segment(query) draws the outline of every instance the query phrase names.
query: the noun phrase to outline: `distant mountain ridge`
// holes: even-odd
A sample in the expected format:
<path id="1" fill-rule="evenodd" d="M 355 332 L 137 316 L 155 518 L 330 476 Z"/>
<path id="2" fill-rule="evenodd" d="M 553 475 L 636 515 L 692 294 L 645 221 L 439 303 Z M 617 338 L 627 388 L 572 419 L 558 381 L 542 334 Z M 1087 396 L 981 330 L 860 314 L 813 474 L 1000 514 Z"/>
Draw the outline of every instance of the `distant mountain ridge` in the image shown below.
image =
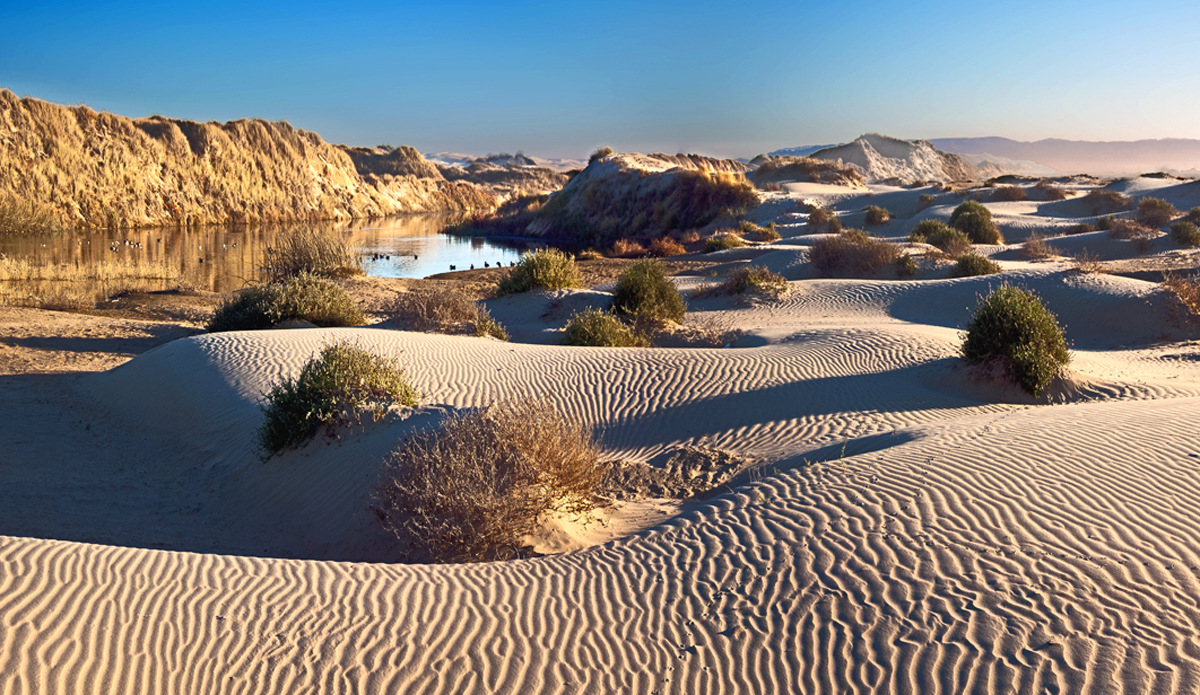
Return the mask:
<path id="1" fill-rule="evenodd" d="M 893 183 L 906 185 L 918 182 L 943 183 L 978 179 L 978 173 L 972 164 L 958 155 L 941 152 L 927 141 L 909 141 L 869 132 L 849 143 L 815 149 L 811 146 L 790 148 L 773 151 L 770 156 L 804 156 L 853 168 L 869 183 Z"/>
<path id="2" fill-rule="evenodd" d="M 980 137 L 976 138 L 938 138 L 929 141 L 939 150 L 960 154 L 985 154 L 1017 160 L 1027 160 L 1055 169 L 1064 174 L 1083 173 L 1102 175 L 1123 175 L 1161 171 L 1181 172 L 1200 170 L 1200 140 L 1188 139 L 1172 139 L 1100 142 L 1047 139 L 1032 142 L 1022 142 L 1000 137 Z"/>

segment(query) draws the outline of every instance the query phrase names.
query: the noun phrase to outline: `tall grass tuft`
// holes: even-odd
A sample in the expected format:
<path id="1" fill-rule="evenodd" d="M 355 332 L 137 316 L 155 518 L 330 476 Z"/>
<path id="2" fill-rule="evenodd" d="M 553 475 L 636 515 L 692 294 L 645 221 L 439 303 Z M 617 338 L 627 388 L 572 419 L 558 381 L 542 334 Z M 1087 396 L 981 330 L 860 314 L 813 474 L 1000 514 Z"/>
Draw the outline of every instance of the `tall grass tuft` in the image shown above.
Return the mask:
<path id="1" fill-rule="evenodd" d="M 524 253 L 519 261 L 500 282 L 497 289 L 497 296 L 529 291 L 535 289 L 563 289 L 577 287 L 582 284 L 582 277 L 572 257 L 564 252 L 551 248 L 544 248 Z"/>
<path id="2" fill-rule="evenodd" d="M 265 264 L 267 271 L 277 278 L 298 276 L 303 273 L 328 278 L 341 278 L 363 273 L 361 258 L 351 247 L 348 238 L 335 231 L 327 231 L 311 226 L 303 225 L 279 235 L 265 253 Z"/>
<path id="3" fill-rule="evenodd" d="M 207 326 L 209 332 L 266 329 L 286 321 L 300 320 L 324 327 L 355 326 L 365 324 L 366 318 L 343 288 L 330 280 L 304 273 L 283 280 L 247 289 L 225 300 L 215 311 Z"/>
<path id="4" fill-rule="evenodd" d="M 810 250 L 810 259 L 818 273 L 825 276 L 848 276 L 852 277 L 873 274 L 894 263 L 900 254 L 900 247 L 896 244 L 872 238 L 862 230 L 848 229 L 838 234 L 822 238 L 813 244 Z"/>
<path id="5" fill-rule="evenodd" d="M 9 234 L 20 234 L 58 231 L 62 228 L 53 210 L 48 207 L 39 204 L 32 199 L 22 200 L 14 195 L 10 194 L 0 197 L 0 235 Z"/>
<path id="6" fill-rule="evenodd" d="M 571 346 L 594 347 L 650 347 L 650 341 L 646 334 L 627 325 L 611 313 L 593 309 L 589 309 L 572 316 L 565 328 L 563 344 Z"/>

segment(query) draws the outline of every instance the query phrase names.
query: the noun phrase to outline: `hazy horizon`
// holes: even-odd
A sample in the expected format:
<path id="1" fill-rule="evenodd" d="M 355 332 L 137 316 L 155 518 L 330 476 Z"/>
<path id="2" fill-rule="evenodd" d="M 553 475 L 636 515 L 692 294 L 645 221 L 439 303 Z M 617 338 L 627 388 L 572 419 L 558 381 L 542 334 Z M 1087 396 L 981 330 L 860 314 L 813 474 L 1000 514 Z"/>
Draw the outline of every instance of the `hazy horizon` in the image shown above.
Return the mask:
<path id="1" fill-rule="evenodd" d="M 693 152 L 736 158 L 796 146 L 846 142 L 868 131 L 909 139 L 984 137 L 1110 141 L 1200 137 L 1200 123 L 1191 116 L 1200 106 L 1193 66 L 1200 58 L 1200 40 L 1191 33 L 1200 8 L 1184 2 L 1151 2 L 1132 10 L 1114 3 L 1066 3 L 1050 8 L 1029 1 L 967 8 L 945 1 L 900 7 L 885 3 L 758 3 L 748 8 L 702 0 L 698 3 L 613 3 L 598 7 L 531 2 L 502 7 L 466 1 L 402 7 L 363 5 L 331 12 L 314 3 L 211 5 L 201 14 L 182 6 L 65 4 L 0 8 L 9 35 L 0 48 L 0 84 L 19 94 L 136 117 L 157 115 L 202 121 L 258 117 L 289 122 L 337 143 L 411 145 L 424 152 L 523 152 L 541 157 L 582 157 L 601 144 L 620 150 Z"/>

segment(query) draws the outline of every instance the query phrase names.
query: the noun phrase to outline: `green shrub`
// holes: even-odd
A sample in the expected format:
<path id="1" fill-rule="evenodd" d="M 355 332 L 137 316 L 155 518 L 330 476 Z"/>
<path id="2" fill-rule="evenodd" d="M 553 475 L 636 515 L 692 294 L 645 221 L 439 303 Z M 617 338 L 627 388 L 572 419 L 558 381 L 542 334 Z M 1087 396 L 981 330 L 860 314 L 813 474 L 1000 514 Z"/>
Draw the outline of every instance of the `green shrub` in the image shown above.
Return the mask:
<path id="1" fill-rule="evenodd" d="M 563 344 L 573 346 L 608 347 L 650 347 L 650 342 L 645 335 L 631 328 L 610 313 L 591 308 L 573 316 L 566 325 Z"/>
<path id="2" fill-rule="evenodd" d="M 782 276 L 760 266 L 748 266 L 740 268 L 730 275 L 725 282 L 700 289 L 693 293 L 692 297 L 697 299 L 718 296 L 728 296 L 749 293 L 770 295 L 777 298 L 783 295 L 788 289 L 787 280 Z"/>
<path id="3" fill-rule="evenodd" d="M 896 266 L 897 276 L 901 278 L 906 278 L 914 276 L 918 269 L 915 259 L 908 253 L 904 253 L 896 259 Z"/>
<path id="4" fill-rule="evenodd" d="M 303 273 L 330 278 L 346 277 L 363 273 L 360 255 L 352 249 L 348 237 L 341 233 L 307 226 L 301 226 L 281 234 L 275 238 L 264 254 L 264 264 L 268 272 L 277 277 L 292 277 Z"/>
<path id="5" fill-rule="evenodd" d="M 1179 245 L 1192 247 L 1200 245 L 1200 230 L 1197 225 L 1185 220 L 1180 220 L 1173 223 L 1170 228 L 1172 237 Z"/>
<path id="6" fill-rule="evenodd" d="M 524 253 L 516 264 L 500 282 L 497 289 L 497 296 L 528 291 L 539 288 L 552 290 L 579 287 L 582 283 L 582 278 L 572 256 L 553 248 L 544 248 Z"/>
<path id="7" fill-rule="evenodd" d="M 1000 272 L 1002 268 L 995 261 L 980 255 L 971 253 L 960 256 L 951 271 L 950 277 L 955 278 L 977 276 L 993 274 Z"/>
<path id="8" fill-rule="evenodd" d="M 266 329 L 286 321 L 306 321 L 322 327 L 357 326 L 366 322 L 366 318 L 343 288 L 327 279 L 303 273 L 283 280 L 247 289 L 226 300 L 217 308 L 206 327 L 209 332 Z"/>
<path id="9" fill-rule="evenodd" d="M 873 274 L 893 263 L 900 254 L 899 245 L 872 238 L 862 230 L 850 229 L 833 236 L 827 236 L 815 242 L 810 249 L 810 259 L 818 273 L 825 276 L 857 276 Z"/>
<path id="10" fill-rule="evenodd" d="M 833 216 L 827 209 L 814 205 L 810 207 L 807 221 L 810 226 L 819 227 L 829 223 Z"/>
<path id="11" fill-rule="evenodd" d="M 990 212 L 981 213 L 977 211 L 970 211 L 959 215 L 953 224 L 954 228 L 962 232 L 975 244 L 987 244 L 992 245 L 1005 243 L 999 230 L 993 222 L 991 218 Z"/>
<path id="12" fill-rule="evenodd" d="M 1096 231 L 1096 227 L 1088 223 L 1079 223 L 1068 228 L 1065 232 L 1065 234 L 1070 235 L 1088 233 Z"/>
<path id="13" fill-rule="evenodd" d="M 956 257 L 968 251 L 971 246 L 971 241 L 967 235 L 936 220 L 922 220 L 908 237 L 909 241 L 915 243 L 927 243 L 936 247 L 952 257 Z"/>
<path id="14" fill-rule="evenodd" d="M 491 337 L 505 342 L 509 341 L 510 337 L 507 331 L 499 322 L 495 320 L 485 308 L 480 307 L 472 326 L 472 331 L 475 336 L 480 337 Z"/>
<path id="15" fill-rule="evenodd" d="M 1084 196 L 1083 201 L 1091 211 L 1093 215 L 1106 215 L 1128 210 L 1131 205 L 1130 199 L 1118 192 L 1101 189 L 1094 189 Z"/>
<path id="16" fill-rule="evenodd" d="M 1200 206 L 1191 209 L 1184 218 L 1184 220 L 1196 225 L 1200 227 Z"/>
<path id="17" fill-rule="evenodd" d="M 977 305 L 974 315 L 967 326 L 967 332 L 961 348 L 962 358 L 971 365 L 995 359 L 1007 361 L 1017 382 L 1027 391 L 1038 397 L 1069 363 L 1070 357 L 1062 330 L 1054 316 L 1033 292 L 1004 284 L 994 290 Z"/>
<path id="18" fill-rule="evenodd" d="M 306 363 L 296 379 L 285 378 L 269 392 L 261 409 L 265 418 L 257 433 L 257 446 L 265 459 L 286 448 L 298 446 L 314 436 L 320 427 L 332 428 L 339 425 L 359 424 L 361 412 L 369 412 L 376 419 L 381 418 L 392 405 L 415 406 L 420 396 L 408 383 L 394 360 L 373 354 L 346 342 L 325 345 L 318 356 Z"/>
<path id="19" fill-rule="evenodd" d="M 725 233 L 723 234 L 718 234 L 708 238 L 705 243 L 705 252 L 709 253 L 729 249 L 743 247 L 747 245 L 741 237 L 733 233 Z"/>
<path id="20" fill-rule="evenodd" d="M 766 226 L 761 226 L 748 221 L 742 221 L 739 226 L 740 231 L 742 236 L 753 236 L 756 240 L 764 242 L 772 242 L 781 239 L 781 237 L 775 228 L 775 223 L 771 222 Z"/>
<path id="21" fill-rule="evenodd" d="M 1158 198 L 1146 197 L 1139 201 L 1135 218 L 1138 222 L 1151 228 L 1158 229 L 1165 225 L 1179 214 L 1175 207 L 1166 201 Z"/>
<path id="22" fill-rule="evenodd" d="M 497 402 L 487 408 L 446 418 L 434 432 L 421 432 L 405 440 L 386 458 L 372 509 L 384 528 L 396 534 L 404 547 L 408 562 L 466 562 L 507 559 L 516 556 L 523 538 L 533 532 L 549 512 L 583 514 L 595 506 L 594 492 L 606 470 L 594 441 L 582 424 L 566 420 L 544 401 Z"/>
<path id="23" fill-rule="evenodd" d="M 972 200 L 968 200 L 957 206 L 951 215 L 949 222 L 950 226 L 957 228 L 959 219 L 964 215 L 973 213 L 977 213 L 984 216 L 989 220 L 991 219 L 991 213 L 985 206 L 977 201 Z"/>
<path id="24" fill-rule="evenodd" d="M 992 192 L 991 197 L 993 201 L 1008 202 L 1014 202 L 1027 200 L 1028 195 L 1023 187 L 1012 185 L 996 187 Z"/>
<path id="25" fill-rule="evenodd" d="M 892 213 L 888 210 L 879 206 L 869 205 L 864 208 L 865 215 L 864 219 L 866 224 L 871 225 L 879 225 L 888 222 L 892 217 Z"/>
<path id="26" fill-rule="evenodd" d="M 664 322 L 682 323 L 686 308 L 683 299 L 658 262 L 649 260 L 633 264 L 619 277 L 613 295 L 612 310 L 615 315 L 629 317 L 640 324 L 645 323 L 660 324 Z"/>

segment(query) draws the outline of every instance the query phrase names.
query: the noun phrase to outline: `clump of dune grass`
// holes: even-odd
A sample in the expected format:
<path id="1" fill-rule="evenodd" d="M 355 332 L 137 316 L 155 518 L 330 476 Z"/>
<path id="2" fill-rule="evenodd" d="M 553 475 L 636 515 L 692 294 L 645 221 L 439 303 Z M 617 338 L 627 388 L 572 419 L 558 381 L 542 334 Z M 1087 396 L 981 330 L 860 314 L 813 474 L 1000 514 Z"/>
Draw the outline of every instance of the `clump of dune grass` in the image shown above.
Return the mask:
<path id="1" fill-rule="evenodd" d="M 592 309 L 587 309 L 572 316 L 564 330 L 563 345 L 589 347 L 649 347 L 649 340 L 643 333 L 636 331 L 609 312 Z"/>
<path id="2" fill-rule="evenodd" d="M 508 335 L 504 327 L 494 320 L 483 306 L 460 290 L 449 287 L 438 287 L 428 291 L 409 291 L 398 296 L 389 310 L 390 314 L 415 330 L 449 333 L 466 331 L 478 336 L 489 336 L 508 341 Z"/>
<path id="3" fill-rule="evenodd" d="M 1163 287 L 1177 297 L 1193 316 L 1200 316 L 1200 279 L 1195 276 L 1184 276 L 1165 272 L 1162 283 Z"/>
<path id="4" fill-rule="evenodd" d="M 952 213 L 950 220 L 950 226 L 966 234 L 973 244 L 1003 244 L 1003 239 L 999 230 L 992 220 L 991 212 L 984 206 L 976 201 L 967 201 L 957 206 Z"/>
<path id="5" fill-rule="evenodd" d="M 384 528 L 394 533 L 402 544 L 408 561 L 443 563 L 509 559 L 519 553 L 521 539 L 532 533 L 549 513 L 584 514 L 595 506 L 594 492 L 606 470 L 595 442 L 582 424 L 566 419 L 545 401 L 520 400 L 495 403 L 486 408 L 447 417 L 436 430 L 418 433 L 401 442 L 386 459 L 372 509 Z"/>
<path id="6" fill-rule="evenodd" d="M 330 278 L 341 278 L 363 273 L 360 256 L 351 246 L 348 237 L 338 232 L 305 225 L 294 228 L 277 236 L 266 250 L 264 257 L 264 264 L 268 272 L 276 277 L 292 277 L 303 273 Z"/>
<path id="7" fill-rule="evenodd" d="M 873 226 L 880 225 L 885 223 L 892 219 L 892 213 L 888 210 L 879 206 L 869 205 L 863 208 L 865 214 L 864 218 L 865 224 Z"/>
<path id="8" fill-rule="evenodd" d="M 678 255 L 687 253 L 686 248 L 680 243 L 670 237 L 662 237 L 652 241 L 648 249 L 649 255 L 660 258 Z"/>
<path id="9" fill-rule="evenodd" d="M 810 226 L 819 227 L 828 224 L 833 217 L 832 213 L 828 210 L 822 207 L 815 205 L 809 207 L 807 222 Z"/>
<path id="10" fill-rule="evenodd" d="M 1168 202 L 1159 198 L 1145 197 L 1138 202 L 1135 218 L 1138 222 L 1153 229 L 1160 228 L 1179 215 L 1178 210 Z"/>
<path id="11" fill-rule="evenodd" d="M 497 289 L 497 296 L 529 291 L 535 289 L 563 289 L 577 287 L 582 284 L 582 277 L 572 256 L 551 247 L 524 253 L 516 264 L 500 282 Z"/>
<path id="12" fill-rule="evenodd" d="M 413 407 L 417 404 L 420 395 L 409 384 L 395 360 L 368 352 L 348 342 L 336 342 L 323 347 L 320 354 L 307 362 L 295 378 L 285 378 L 272 388 L 261 407 L 264 419 L 257 433 L 256 442 L 264 460 L 287 448 L 294 448 L 309 440 L 323 427 L 329 429 L 361 423 L 361 414 L 368 413 L 377 421 L 394 405 Z"/>
<path id="13" fill-rule="evenodd" d="M 227 299 L 216 309 L 207 326 L 209 332 L 265 329 L 287 321 L 306 321 L 321 327 L 355 326 L 364 324 L 367 319 L 343 288 L 328 279 L 304 273 L 278 281 L 246 289 Z"/>
<path id="14" fill-rule="evenodd" d="M 1156 230 L 1152 228 L 1134 220 L 1125 218 L 1114 218 L 1108 228 L 1108 237 L 1115 239 L 1127 240 L 1146 239 L 1152 237 L 1156 234 Z"/>
<path id="15" fill-rule="evenodd" d="M 59 231 L 62 227 L 53 209 L 41 204 L 32 199 L 21 199 L 12 194 L 0 196 L 0 235 L 9 234 L 22 234 Z"/>
<path id="16" fill-rule="evenodd" d="M 895 264 L 897 277 L 902 278 L 908 278 L 913 276 L 917 273 L 918 267 L 916 262 L 912 255 L 908 253 L 902 253 L 896 260 Z"/>
<path id="17" fill-rule="evenodd" d="M 729 232 L 714 235 L 705 240 L 705 252 L 708 253 L 735 248 L 743 247 L 747 245 L 741 237 L 734 233 Z"/>
<path id="18" fill-rule="evenodd" d="M 1200 230 L 1197 225 L 1186 220 L 1178 220 L 1170 225 L 1172 239 L 1177 243 L 1183 246 L 1191 247 L 1200 246 Z"/>
<path id="19" fill-rule="evenodd" d="M 778 298 L 787 292 L 788 288 L 787 280 L 782 276 L 760 266 L 746 266 L 735 271 L 722 283 L 700 288 L 692 293 L 692 298 L 699 299 L 721 296 L 727 296 L 749 294 L 758 294 Z"/>
<path id="20" fill-rule="evenodd" d="M 1094 225 L 1087 223 L 1078 223 L 1067 228 L 1064 233 L 1067 235 L 1072 235 L 1088 233 L 1096 231 L 1096 227 Z"/>
<path id="21" fill-rule="evenodd" d="M 1025 259 L 1036 260 L 1051 258 L 1058 254 L 1053 247 L 1046 243 L 1045 238 L 1037 232 L 1033 232 L 1022 246 L 1021 254 Z"/>
<path id="22" fill-rule="evenodd" d="M 923 209 L 933 204 L 936 200 L 936 196 L 928 193 L 924 193 L 919 196 L 918 201 L 919 207 Z"/>
<path id="23" fill-rule="evenodd" d="M 1098 255 L 1090 252 L 1085 248 L 1072 258 L 1074 263 L 1073 268 L 1076 272 L 1083 274 L 1092 274 L 1104 272 L 1104 267 Z"/>
<path id="24" fill-rule="evenodd" d="M 961 348 L 961 356 L 968 364 L 979 364 L 994 360 L 1002 362 L 1022 388 L 1036 397 L 1043 393 L 1071 360 L 1062 330 L 1055 317 L 1032 291 L 1004 284 L 990 292 L 988 296 L 979 302 L 967 327 Z"/>
<path id="25" fill-rule="evenodd" d="M 950 278 L 956 278 L 987 275 L 999 273 L 1002 269 L 995 261 L 980 255 L 972 253 L 968 253 L 959 257 L 950 273 Z"/>
<path id="26" fill-rule="evenodd" d="M 922 220 L 909 235 L 908 240 L 913 243 L 927 243 L 934 246 L 949 256 L 955 258 L 970 250 L 971 246 L 971 239 L 964 233 L 936 220 Z"/>
<path id="27" fill-rule="evenodd" d="M 610 253 L 611 257 L 624 258 L 644 257 L 647 253 L 647 249 L 639 242 L 632 239 L 623 238 L 615 240 L 611 248 Z"/>
<path id="28" fill-rule="evenodd" d="M 1129 198 L 1117 192 L 1103 189 L 1092 189 L 1083 198 L 1084 204 L 1090 209 L 1093 215 L 1107 215 L 1129 210 L 1132 204 Z"/>
<path id="29" fill-rule="evenodd" d="M 1003 202 L 1014 202 L 1023 201 L 1028 199 L 1028 195 L 1025 189 L 1019 186 L 1012 185 L 998 186 L 992 191 L 991 195 L 992 201 Z"/>
<path id="30" fill-rule="evenodd" d="M 900 248 L 896 244 L 873 238 L 862 230 L 850 229 L 835 235 L 824 237 L 813 244 L 810 250 L 810 259 L 818 273 L 824 276 L 847 276 L 854 277 L 874 274 L 893 263 L 900 254 Z"/>
<path id="31" fill-rule="evenodd" d="M 571 346 L 600 347 L 650 347 L 650 339 L 644 332 L 634 329 L 609 312 L 591 309 L 573 315 L 565 327 L 563 344 Z"/>
<path id="32" fill-rule="evenodd" d="M 603 146 L 592 152 L 589 158 L 589 165 L 603 158 L 613 154 L 613 149 L 607 146 Z"/>
<path id="33" fill-rule="evenodd" d="M 1184 220 L 1200 227 L 1200 206 L 1192 208 L 1184 217 Z"/>
<path id="34" fill-rule="evenodd" d="M 1035 190 L 1043 200 L 1050 201 L 1054 201 L 1065 200 L 1067 196 L 1067 191 L 1063 188 L 1045 180 L 1040 180 L 1034 187 Z"/>
<path id="35" fill-rule="evenodd" d="M 748 221 L 741 221 L 739 225 L 739 231 L 742 237 L 749 237 L 761 242 L 771 242 L 780 240 L 781 236 L 776 230 L 775 222 L 770 222 L 764 227 Z"/>
<path id="36" fill-rule="evenodd" d="M 657 261 L 645 260 L 634 264 L 624 271 L 618 279 L 613 293 L 612 310 L 615 315 L 626 317 L 639 325 L 658 325 L 666 323 L 682 323 L 686 308 L 682 297 Z"/>

